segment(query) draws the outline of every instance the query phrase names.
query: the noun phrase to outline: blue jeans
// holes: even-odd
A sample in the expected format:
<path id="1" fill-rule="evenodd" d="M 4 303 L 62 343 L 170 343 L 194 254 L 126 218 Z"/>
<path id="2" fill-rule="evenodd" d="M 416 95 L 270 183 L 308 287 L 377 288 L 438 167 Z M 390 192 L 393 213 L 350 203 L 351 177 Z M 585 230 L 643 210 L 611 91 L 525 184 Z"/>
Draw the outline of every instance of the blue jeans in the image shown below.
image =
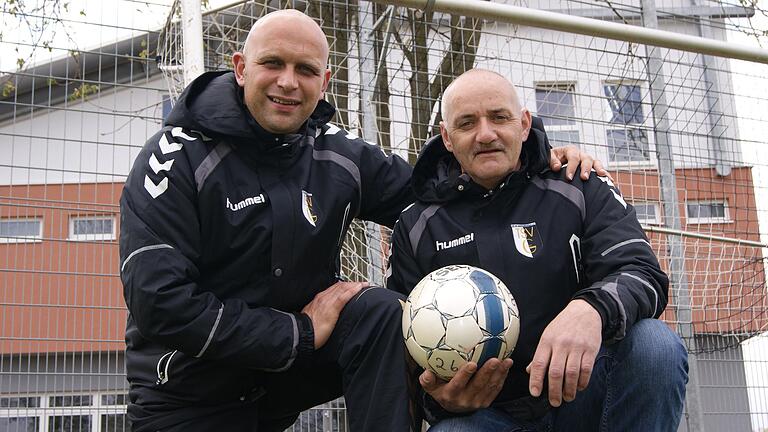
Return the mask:
<path id="1" fill-rule="evenodd" d="M 672 432 L 676 431 L 681 417 L 688 375 L 687 352 L 679 337 L 662 322 L 654 319 L 644 319 L 632 326 L 624 339 L 616 344 L 601 347 L 597 357 L 589 385 L 584 391 L 578 392 L 575 400 L 553 409 L 541 419 L 534 421 L 519 421 L 496 407 L 480 410 L 469 416 L 446 419 L 429 428 L 429 432 L 507 432 L 560 431 L 607 432 L 612 431 L 633 432 Z"/>

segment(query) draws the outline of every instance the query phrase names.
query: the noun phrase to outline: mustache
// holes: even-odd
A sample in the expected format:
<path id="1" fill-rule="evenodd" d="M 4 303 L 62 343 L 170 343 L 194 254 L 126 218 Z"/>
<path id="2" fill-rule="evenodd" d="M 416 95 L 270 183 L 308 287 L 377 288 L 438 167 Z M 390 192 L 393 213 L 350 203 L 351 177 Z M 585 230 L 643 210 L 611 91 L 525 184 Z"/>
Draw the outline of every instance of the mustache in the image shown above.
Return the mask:
<path id="1" fill-rule="evenodd" d="M 502 144 L 498 143 L 489 143 L 485 144 L 481 144 L 477 146 L 474 152 L 476 154 L 485 153 L 483 152 L 503 151 L 506 149 L 505 148 Z"/>

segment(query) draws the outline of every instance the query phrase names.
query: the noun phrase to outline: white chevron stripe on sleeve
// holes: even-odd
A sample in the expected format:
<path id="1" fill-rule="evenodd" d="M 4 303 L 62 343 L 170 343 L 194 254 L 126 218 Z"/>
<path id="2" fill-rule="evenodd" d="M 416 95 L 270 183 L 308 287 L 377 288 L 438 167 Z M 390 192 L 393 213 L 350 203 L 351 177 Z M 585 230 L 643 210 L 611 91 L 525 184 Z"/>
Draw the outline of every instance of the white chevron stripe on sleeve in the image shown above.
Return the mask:
<path id="1" fill-rule="evenodd" d="M 165 134 L 162 134 L 160 139 L 158 143 L 161 151 L 163 154 L 167 154 L 173 152 L 179 151 L 183 148 L 183 144 L 174 142 L 169 142 L 167 139 Z"/>
<path id="2" fill-rule="evenodd" d="M 327 123 L 328 128 L 326 132 L 325 131 L 325 135 L 333 135 L 339 132 L 341 129 L 335 125 L 331 123 Z"/>
<path id="3" fill-rule="evenodd" d="M 168 178 L 163 178 L 157 185 L 150 179 L 148 175 L 145 175 L 144 187 L 150 195 L 151 195 L 153 199 L 164 193 L 168 187 Z"/>
<path id="4" fill-rule="evenodd" d="M 197 140 L 197 138 L 192 136 L 186 135 L 181 127 L 174 127 L 171 131 L 172 136 L 182 138 L 186 140 L 191 141 Z"/>
<path id="5" fill-rule="evenodd" d="M 170 171 L 174 161 L 174 159 L 169 160 L 161 164 L 156 157 L 154 153 L 150 155 L 149 165 L 156 175 L 161 171 Z"/>

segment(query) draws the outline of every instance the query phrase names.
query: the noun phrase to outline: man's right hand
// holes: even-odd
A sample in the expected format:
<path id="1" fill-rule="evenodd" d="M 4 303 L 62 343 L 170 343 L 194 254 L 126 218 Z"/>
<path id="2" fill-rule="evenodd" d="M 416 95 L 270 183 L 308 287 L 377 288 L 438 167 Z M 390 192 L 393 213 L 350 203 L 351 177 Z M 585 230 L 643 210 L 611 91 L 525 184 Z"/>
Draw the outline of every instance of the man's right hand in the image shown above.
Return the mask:
<path id="1" fill-rule="evenodd" d="M 369 286 L 368 282 L 344 282 L 340 281 L 316 295 L 313 300 L 302 309 L 302 312 L 308 315 L 312 322 L 314 333 L 314 345 L 315 349 L 321 348 L 328 340 L 335 326 L 341 311 L 350 299 L 352 298 L 362 289 Z"/>
<path id="2" fill-rule="evenodd" d="M 420 383 L 426 392 L 446 410 L 455 413 L 468 412 L 489 407 L 502 388 L 512 364 L 512 359 L 501 360 L 493 358 L 486 362 L 481 369 L 477 371 L 477 364 L 473 362 L 465 363 L 450 381 L 446 382 L 438 378 L 433 372 L 426 370 L 419 378 Z"/>

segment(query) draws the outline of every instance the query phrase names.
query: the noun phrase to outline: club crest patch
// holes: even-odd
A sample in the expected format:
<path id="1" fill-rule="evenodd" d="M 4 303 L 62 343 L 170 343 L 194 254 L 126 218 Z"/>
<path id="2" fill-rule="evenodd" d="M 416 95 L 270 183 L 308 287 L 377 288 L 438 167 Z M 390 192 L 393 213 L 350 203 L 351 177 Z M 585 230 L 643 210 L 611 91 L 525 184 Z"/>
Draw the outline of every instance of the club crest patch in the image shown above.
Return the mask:
<path id="1" fill-rule="evenodd" d="M 524 256 L 531 258 L 539 251 L 542 245 L 541 242 L 541 237 L 538 232 L 538 228 L 535 222 L 525 224 L 513 224 L 511 225 L 515 246 L 518 252 Z"/>
<path id="2" fill-rule="evenodd" d="M 315 228 L 318 217 L 314 214 L 313 205 L 313 195 L 303 190 L 302 191 L 302 208 L 303 214 L 307 221 Z"/>

